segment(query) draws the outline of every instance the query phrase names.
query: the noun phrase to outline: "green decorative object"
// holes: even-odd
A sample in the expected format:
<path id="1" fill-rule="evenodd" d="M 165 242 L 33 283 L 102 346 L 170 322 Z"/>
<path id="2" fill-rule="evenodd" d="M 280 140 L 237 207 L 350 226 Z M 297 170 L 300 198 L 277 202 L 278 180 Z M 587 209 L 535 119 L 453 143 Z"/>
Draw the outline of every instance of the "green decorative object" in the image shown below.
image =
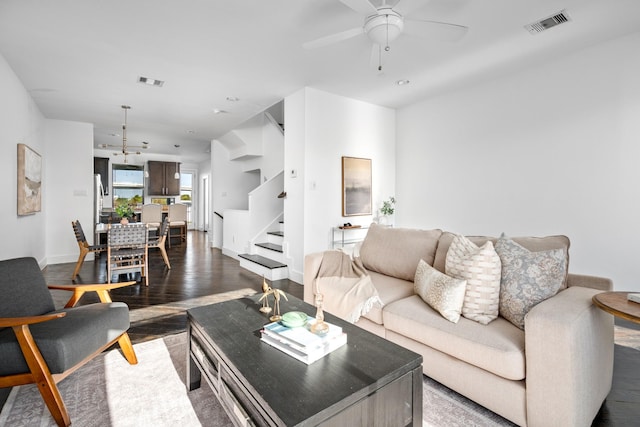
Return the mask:
<path id="1" fill-rule="evenodd" d="M 383 204 L 380 210 L 380 211 L 384 216 L 388 216 L 393 215 L 395 211 L 395 207 L 396 199 L 392 196 L 388 199 L 390 200 L 383 201 Z"/>
<path id="2" fill-rule="evenodd" d="M 119 204 L 115 209 L 116 214 L 121 218 L 128 218 L 126 219 L 132 218 L 135 214 L 133 208 L 128 204 Z"/>

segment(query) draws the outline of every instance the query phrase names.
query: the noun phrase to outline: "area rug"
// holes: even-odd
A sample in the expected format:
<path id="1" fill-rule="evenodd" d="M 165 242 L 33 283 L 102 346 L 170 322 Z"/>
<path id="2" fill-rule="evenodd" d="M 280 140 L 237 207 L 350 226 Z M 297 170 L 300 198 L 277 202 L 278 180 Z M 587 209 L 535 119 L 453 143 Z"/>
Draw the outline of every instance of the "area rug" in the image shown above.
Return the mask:
<path id="1" fill-rule="evenodd" d="M 134 345 L 139 361 L 138 365 L 129 365 L 118 350 L 112 350 L 101 355 L 58 384 L 74 427 L 135 426 L 201 426 L 224 427 L 233 426 L 210 388 L 204 382 L 202 387 L 189 393 L 185 387 L 186 370 L 186 332 Z M 428 427 L 453 426 L 512 426 L 506 420 L 424 376 L 423 405 L 423 425 Z M 35 385 L 28 385 L 13 388 L 0 416 L 0 426 L 21 426 L 54 427 L 55 423 L 48 411 Z"/>

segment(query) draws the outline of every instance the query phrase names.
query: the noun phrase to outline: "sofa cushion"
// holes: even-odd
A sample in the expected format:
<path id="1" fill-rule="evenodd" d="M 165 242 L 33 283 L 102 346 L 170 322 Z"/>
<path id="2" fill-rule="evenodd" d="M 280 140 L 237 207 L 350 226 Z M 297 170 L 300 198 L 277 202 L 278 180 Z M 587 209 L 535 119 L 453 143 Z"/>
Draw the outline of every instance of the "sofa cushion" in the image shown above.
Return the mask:
<path id="1" fill-rule="evenodd" d="M 483 325 L 462 317 L 457 324 L 449 322 L 423 302 L 419 296 L 415 295 L 389 304 L 384 309 L 384 324 L 386 329 L 402 335 L 463 361 L 510 380 L 521 380 L 525 378 L 525 333 L 500 316 L 488 325 Z"/>
<path id="2" fill-rule="evenodd" d="M 377 290 L 379 297 L 383 304 L 383 306 L 376 304 L 373 305 L 370 311 L 362 316 L 378 324 L 383 325 L 383 316 L 382 312 L 384 307 L 387 304 L 414 294 L 413 282 L 370 271 L 369 274 L 373 283 Z"/>
<path id="3" fill-rule="evenodd" d="M 453 277 L 466 280 L 467 284 L 462 311 L 462 315 L 467 318 L 486 325 L 498 317 L 501 273 L 501 261 L 495 250 L 492 242 L 488 241 L 480 247 L 464 236 L 456 235 L 449 248 L 446 259 L 446 274 Z"/>
<path id="4" fill-rule="evenodd" d="M 429 265 L 424 260 L 420 260 L 416 273 L 414 283 L 415 292 L 428 304 L 437 311 L 445 318 L 456 324 L 459 320 L 464 300 L 466 285 L 466 280 L 462 279 L 457 279 L 440 272 Z"/>
<path id="5" fill-rule="evenodd" d="M 552 235 L 554 236 L 536 237 L 512 237 L 511 239 L 530 251 L 534 252 L 555 249 L 562 249 L 567 260 L 567 274 L 562 286 L 563 289 L 567 287 L 570 243 L 569 238 L 563 235 Z M 433 265 L 437 269 L 443 273 L 446 269 L 446 257 L 449 247 L 456 234 L 449 232 L 443 232 L 438 243 Z M 491 240 L 495 247 L 498 239 L 496 237 L 482 236 L 465 236 L 477 245 L 481 246 L 487 241 Z"/>
<path id="6" fill-rule="evenodd" d="M 425 260 L 429 265 L 433 264 L 436 249 L 442 230 L 419 230 L 404 228 L 385 227 L 372 223 L 360 248 L 360 257 L 366 269 L 406 280 L 413 281 L 418 264 L 421 259 Z"/>
<path id="7" fill-rule="evenodd" d="M 555 295 L 562 287 L 567 275 L 567 260 L 563 249 L 556 249 L 532 252 L 510 239 L 502 236 L 496 245 L 496 250 L 502 261 L 502 276 L 500 290 L 500 315 L 511 322 L 519 328 L 524 330 L 524 319 L 529 310 L 539 303 Z"/>

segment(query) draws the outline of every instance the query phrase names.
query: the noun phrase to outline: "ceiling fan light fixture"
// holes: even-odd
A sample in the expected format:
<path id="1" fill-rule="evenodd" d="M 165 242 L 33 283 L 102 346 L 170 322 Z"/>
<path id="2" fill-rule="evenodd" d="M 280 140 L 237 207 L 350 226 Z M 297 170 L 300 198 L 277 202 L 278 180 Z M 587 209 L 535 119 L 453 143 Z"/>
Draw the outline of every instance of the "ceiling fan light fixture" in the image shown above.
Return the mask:
<path id="1" fill-rule="evenodd" d="M 389 42 L 393 41 L 402 33 L 404 26 L 404 21 L 401 15 L 389 8 L 379 10 L 378 15 L 371 16 L 365 21 L 364 30 L 368 38 L 377 45 L 387 46 Z"/>

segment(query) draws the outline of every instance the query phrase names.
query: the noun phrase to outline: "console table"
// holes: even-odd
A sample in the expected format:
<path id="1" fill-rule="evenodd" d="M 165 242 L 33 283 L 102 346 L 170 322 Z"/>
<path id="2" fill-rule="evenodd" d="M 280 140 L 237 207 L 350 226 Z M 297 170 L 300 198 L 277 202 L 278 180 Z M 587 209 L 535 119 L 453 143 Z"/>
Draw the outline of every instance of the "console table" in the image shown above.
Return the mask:
<path id="1" fill-rule="evenodd" d="M 191 390 L 198 388 L 203 377 L 211 387 L 234 424 L 238 426 L 340 426 L 351 425 L 384 426 L 422 426 L 422 357 L 417 354 L 328 314 L 326 320 L 341 326 L 348 336 L 347 344 L 308 366 L 260 340 L 260 328 L 270 321 L 260 310 L 259 295 L 195 308 L 188 310 L 188 346 L 187 388 Z M 281 300 L 282 312 L 301 311 L 314 316 L 314 307 L 288 294 L 289 301 Z"/>

